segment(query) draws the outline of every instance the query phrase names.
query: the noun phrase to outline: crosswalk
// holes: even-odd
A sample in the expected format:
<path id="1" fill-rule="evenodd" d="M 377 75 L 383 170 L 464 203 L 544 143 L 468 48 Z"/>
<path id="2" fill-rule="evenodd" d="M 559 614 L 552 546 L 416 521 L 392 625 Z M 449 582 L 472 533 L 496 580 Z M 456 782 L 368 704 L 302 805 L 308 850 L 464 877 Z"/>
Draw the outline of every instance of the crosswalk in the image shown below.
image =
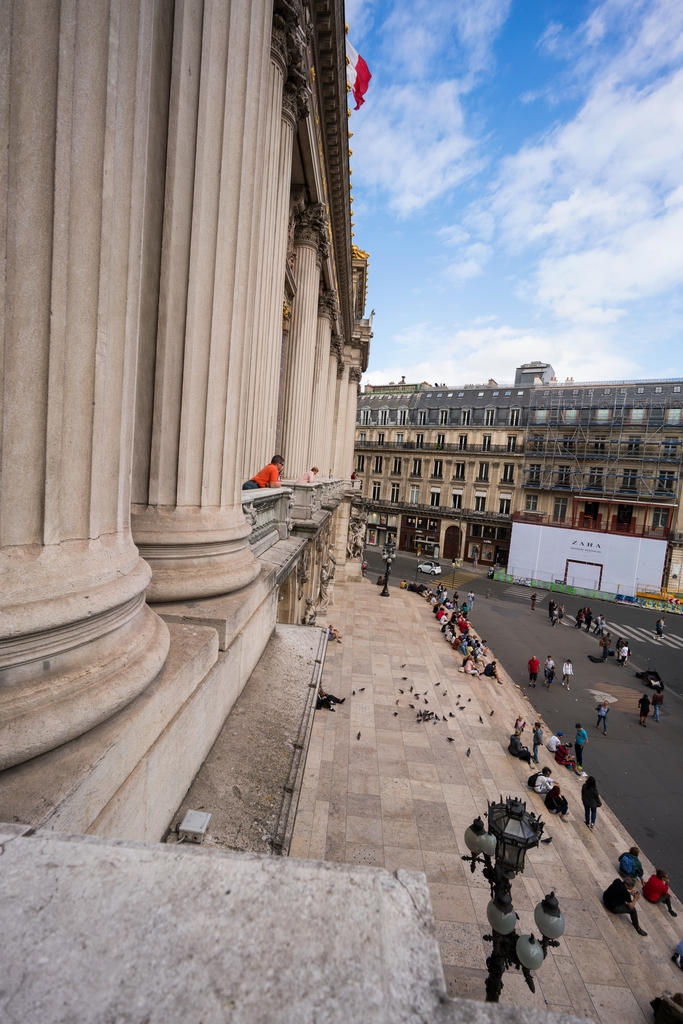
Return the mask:
<path id="1" fill-rule="evenodd" d="M 507 595 L 508 599 L 517 601 L 529 605 L 532 593 L 534 593 L 533 589 L 519 584 L 515 584 L 503 590 L 503 596 Z M 537 593 L 537 604 L 540 605 L 548 594 L 542 591 Z"/>
<path id="2" fill-rule="evenodd" d="M 655 636 L 653 631 L 631 625 L 626 625 L 610 620 L 606 625 L 615 641 L 618 635 L 627 639 L 642 642 L 647 642 L 659 647 L 666 646 L 675 649 L 683 649 L 683 638 L 672 634 L 667 634 L 660 639 Z M 576 623 L 575 616 L 567 615 L 564 619 Z"/>

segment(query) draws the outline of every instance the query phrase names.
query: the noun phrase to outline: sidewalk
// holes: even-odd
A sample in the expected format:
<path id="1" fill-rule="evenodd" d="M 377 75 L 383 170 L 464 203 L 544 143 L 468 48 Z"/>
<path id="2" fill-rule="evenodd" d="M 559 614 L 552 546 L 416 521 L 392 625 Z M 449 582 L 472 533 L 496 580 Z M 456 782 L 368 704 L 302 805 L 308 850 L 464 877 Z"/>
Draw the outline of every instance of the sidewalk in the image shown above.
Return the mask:
<path id="1" fill-rule="evenodd" d="M 377 588 L 367 580 L 338 585 L 331 619 L 344 636 L 343 644 L 328 644 L 322 687 L 347 701 L 334 712 L 316 712 L 290 856 L 424 871 L 428 880 L 450 996 L 484 1000 L 485 959 L 491 947 L 481 937 L 490 930 L 485 914 L 490 892 L 479 867 L 473 875 L 460 856 L 467 852 L 462 835 L 477 813 L 485 816 L 487 800 L 510 794 L 521 796 L 546 822 L 545 834 L 554 840 L 527 855 L 525 872 L 514 881 L 512 892 L 522 931 L 533 930 L 533 906 L 554 888 L 566 921 L 565 935 L 536 974 L 536 994 L 529 992 L 520 973 L 507 971 L 501 1002 L 591 1017 L 601 1024 L 649 1024 L 653 1016 L 648 1002 L 664 990 L 683 990 L 683 978 L 669 959 L 683 932 L 683 914 L 674 920 L 661 907 L 639 905 L 641 924 L 650 935 L 639 938 L 627 919 L 610 916 L 601 904 L 601 893 L 616 876 L 617 858 L 633 841 L 605 805 L 600 811 L 595 833 L 585 829 L 579 781 L 565 771 L 560 778 L 571 807 L 569 824 L 546 814 L 541 799 L 526 787 L 529 768 L 506 753 L 513 721 L 520 711 L 529 722 L 534 713 L 522 692 L 506 677 L 506 682 L 468 680 L 455 669 L 460 662 L 445 643 L 427 604 L 416 594 L 392 588 L 391 599 L 380 600 Z M 426 695 L 429 709 L 454 718 L 435 724 L 418 724 L 409 687 Z M 554 763 L 544 750 L 540 765 Z"/>

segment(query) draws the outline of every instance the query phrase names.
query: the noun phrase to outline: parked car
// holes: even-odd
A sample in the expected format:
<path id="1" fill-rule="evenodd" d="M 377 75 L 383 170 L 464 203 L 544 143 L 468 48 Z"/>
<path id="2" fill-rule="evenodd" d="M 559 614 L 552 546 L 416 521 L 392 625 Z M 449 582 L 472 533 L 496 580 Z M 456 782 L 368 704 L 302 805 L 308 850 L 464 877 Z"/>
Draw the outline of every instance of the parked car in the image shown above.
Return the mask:
<path id="1" fill-rule="evenodd" d="M 434 575 L 440 575 L 442 570 L 440 563 L 429 560 L 419 564 L 417 571 L 423 573 Z"/>

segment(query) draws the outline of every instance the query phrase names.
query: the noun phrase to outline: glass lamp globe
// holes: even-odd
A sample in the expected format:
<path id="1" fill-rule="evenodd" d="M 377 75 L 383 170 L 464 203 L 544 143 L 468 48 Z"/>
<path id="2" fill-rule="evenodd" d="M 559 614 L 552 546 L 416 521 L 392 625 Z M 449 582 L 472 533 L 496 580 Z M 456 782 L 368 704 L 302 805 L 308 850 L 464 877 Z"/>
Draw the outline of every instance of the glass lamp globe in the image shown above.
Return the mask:
<path id="1" fill-rule="evenodd" d="M 514 931 L 517 920 L 517 916 L 514 910 L 509 893 L 504 892 L 488 903 L 486 912 L 488 921 L 493 929 L 500 934 L 506 935 Z"/>
<path id="2" fill-rule="evenodd" d="M 495 852 L 496 846 L 495 837 L 488 833 L 481 818 L 477 817 L 471 826 L 468 827 L 464 836 L 465 842 L 469 850 L 474 854 L 484 854 L 492 857 Z"/>
<path id="3" fill-rule="evenodd" d="M 519 937 L 516 944 L 516 950 L 518 959 L 523 966 L 530 970 L 536 970 L 543 964 L 544 958 L 543 948 L 533 935 L 525 935 Z"/>
<path id="4" fill-rule="evenodd" d="M 559 938 L 563 933 L 565 929 L 565 922 L 554 893 L 552 892 L 537 905 L 534 911 L 534 920 L 541 933 L 548 938 L 555 939 Z"/>

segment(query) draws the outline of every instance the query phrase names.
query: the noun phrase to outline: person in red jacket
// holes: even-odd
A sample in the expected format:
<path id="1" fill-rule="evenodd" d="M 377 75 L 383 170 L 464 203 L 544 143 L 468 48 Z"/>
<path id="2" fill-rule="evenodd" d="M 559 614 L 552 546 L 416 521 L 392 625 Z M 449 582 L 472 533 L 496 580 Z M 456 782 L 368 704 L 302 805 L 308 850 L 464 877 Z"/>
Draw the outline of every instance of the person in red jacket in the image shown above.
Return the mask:
<path id="1" fill-rule="evenodd" d="M 677 913 L 673 909 L 669 892 L 668 880 L 668 874 L 661 869 L 657 869 L 655 874 L 650 877 L 643 885 L 643 896 L 651 903 L 662 903 L 666 905 L 670 915 L 676 917 Z"/>
<path id="2" fill-rule="evenodd" d="M 529 687 L 536 687 L 536 681 L 540 667 L 540 663 L 537 657 L 534 655 L 528 660 L 529 682 Z"/>

